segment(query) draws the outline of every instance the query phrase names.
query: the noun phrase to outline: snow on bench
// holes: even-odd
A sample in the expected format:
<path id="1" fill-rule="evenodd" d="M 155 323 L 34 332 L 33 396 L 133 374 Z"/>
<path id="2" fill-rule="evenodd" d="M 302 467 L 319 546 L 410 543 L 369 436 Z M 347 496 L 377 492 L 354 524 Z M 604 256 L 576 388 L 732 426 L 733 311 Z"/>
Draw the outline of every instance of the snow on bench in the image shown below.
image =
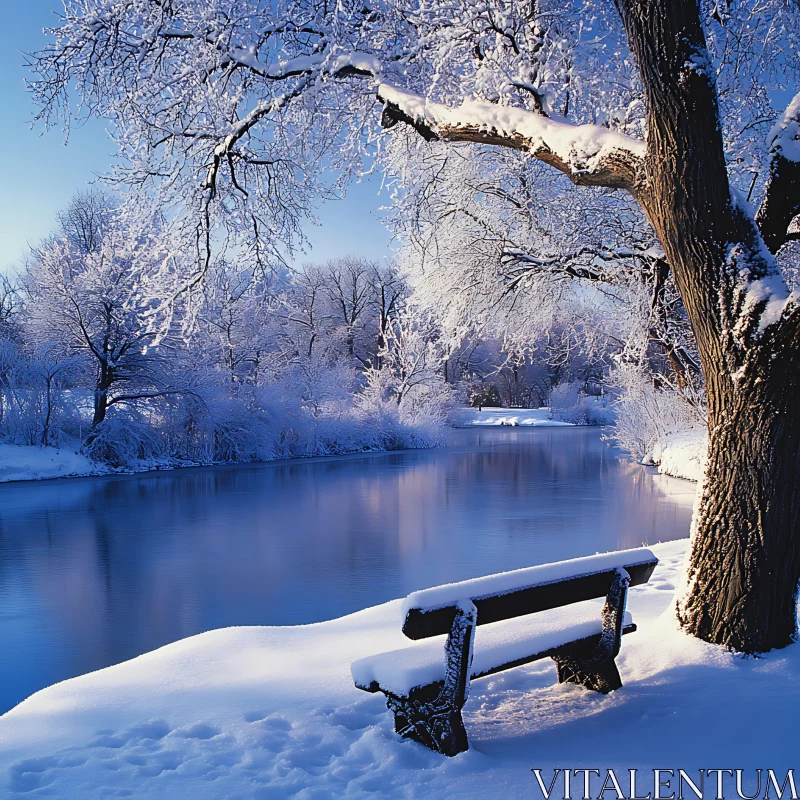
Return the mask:
<path id="1" fill-rule="evenodd" d="M 508 668 L 509 664 L 519 665 L 538 659 L 530 657 L 546 654 L 572 642 L 600 635 L 602 631 L 602 622 L 593 603 L 578 619 L 569 611 L 559 609 L 538 615 L 521 617 L 479 628 L 476 632 L 470 679 L 474 680 Z M 445 679 L 445 652 L 446 636 L 439 636 L 401 649 L 374 655 L 352 662 L 351 673 L 357 687 L 367 692 L 388 691 L 394 694 L 408 696 L 413 690 Z M 626 611 L 622 630 L 635 631 L 631 614 Z"/>
<path id="2" fill-rule="evenodd" d="M 625 607 L 628 586 L 647 583 L 658 561 L 649 549 L 640 548 L 522 569 L 414 592 L 405 599 L 403 633 L 410 638 L 427 640 L 405 648 L 360 659 L 350 666 L 356 688 L 371 692 L 383 691 L 395 718 L 395 731 L 448 756 L 469 749 L 461 711 L 467 698 L 470 681 L 546 657 L 556 660 L 559 682 L 573 682 L 604 694 L 622 686 L 614 659 L 619 651 L 622 635 L 637 630 Z M 599 618 L 596 604 L 587 602 L 603 596 L 607 598 Z"/>
<path id="3" fill-rule="evenodd" d="M 624 568 L 629 574 L 631 587 L 648 581 L 658 559 L 646 547 L 584 557 L 506 572 L 414 592 L 405 599 L 402 609 L 405 615 L 404 634 L 413 640 L 449 632 L 458 602 L 470 599 L 478 608 L 478 626 L 509 618 L 538 612 L 607 595 L 614 570 Z"/>

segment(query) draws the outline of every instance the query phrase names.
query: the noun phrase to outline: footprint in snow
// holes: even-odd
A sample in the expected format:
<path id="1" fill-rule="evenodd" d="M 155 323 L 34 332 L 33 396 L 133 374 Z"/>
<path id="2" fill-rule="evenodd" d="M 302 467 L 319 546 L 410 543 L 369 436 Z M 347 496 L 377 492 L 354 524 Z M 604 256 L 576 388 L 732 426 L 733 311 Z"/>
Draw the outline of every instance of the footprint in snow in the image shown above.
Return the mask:
<path id="1" fill-rule="evenodd" d="M 175 734 L 183 738 L 190 739 L 206 740 L 221 735 L 221 730 L 205 723 L 199 723 L 185 728 L 176 730 Z"/>

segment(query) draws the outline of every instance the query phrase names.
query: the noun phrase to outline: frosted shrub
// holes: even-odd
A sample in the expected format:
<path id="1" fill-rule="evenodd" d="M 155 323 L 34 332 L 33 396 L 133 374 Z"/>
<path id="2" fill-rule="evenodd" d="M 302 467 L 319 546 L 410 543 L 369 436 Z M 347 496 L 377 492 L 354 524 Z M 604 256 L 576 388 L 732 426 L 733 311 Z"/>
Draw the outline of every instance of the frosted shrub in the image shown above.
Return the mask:
<path id="1" fill-rule="evenodd" d="M 117 468 L 131 468 L 152 467 L 165 463 L 167 455 L 166 440 L 161 434 L 158 428 L 150 424 L 142 415 L 132 411 L 117 411 L 111 413 L 102 423 L 95 428 L 91 436 L 84 443 L 84 453 L 93 460 Z"/>
<path id="2" fill-rule="evenodd" d="M 429 388 L 401 404 L 399 411 L 399 420 L 405 429 L 404 436 L 408 437 L 406 447 L 423 447 L 443 444 L 445 437 L 445 422 L 455 403 L 456 398 L 452 388 L 442 382 Z"/>
<path id="3" fill-rule="evenodd" d="M 583 381 L 578 381 L 559 384 L 552 390 L 550 403 L 553 417 L 559 420 L 580 425 L 607 425 L 612 423 L 614 419 L 614 413 L 609 403 L 609 395 L 599 396 L 587 395 L 583 390 Z"/>
<path id="4" fill-rule="evenodd" d="M 705 427 L 705 417 L 703 408 L 684 396 L 676 389 L 670 386 L 656 387 L 652 377 L 638 367 L 624 366 L 618 368 L 614 374 L 615 381 L 620 389 L 620 395 L 615 405 L 616 417 L 614 425 L 614 437 L 621 447 L 627 450 L 638 460 L 648 462 L 654 449 L 668 435 L 689 429 Z"/>
<path id="5" fill-rule="evenodd" d="M 173 462 L 203 464 L 261 461 L 276 458 L 272 429 L 267 412 L 256 403 L 251 390 L 232 396 L 228 395 L 222 386 L 209 386 L 182 397 L 166 411 L 160 424 L 167 436 L 169 452 Z"/>
<path id="6" fill-rule="evenodd" d="M 176 460 L 194 464 L 214 464 L 214 426 L 206 404 L 197 393 L 176 398 L 167 404 L 168 409 L 165 418 L 164 428 L 169 451 Z"/>
<path id="7" fill-rule="evenodd" d="M 213 463 L 251 462 L 255 461 L 268 460 L 275 457 L 275 448 L 272 439 L 272 430 L 268 413 L 247 399 L 227 398 L 222 402 L 217 402 L 213 406 L 210 413 L 213 436 Z"/>
<path id="8" fill-rule="evenodd" d="M 431 446 L 443 443 L 447 417 L 456 400 L 453 390 L 442 378 L 435 347 L 414 331 L 412 336 L 407 329 L 400 340 L 389 338 L 390 344 L 397 344 L 396 349 L 387 352 L 381 369 L 370 368 L 366 373 L 366 385 L 356 397 L 356 407 L 370 423 L 379 438 L 376 446 L 382 449 L 397 449 Z"/>

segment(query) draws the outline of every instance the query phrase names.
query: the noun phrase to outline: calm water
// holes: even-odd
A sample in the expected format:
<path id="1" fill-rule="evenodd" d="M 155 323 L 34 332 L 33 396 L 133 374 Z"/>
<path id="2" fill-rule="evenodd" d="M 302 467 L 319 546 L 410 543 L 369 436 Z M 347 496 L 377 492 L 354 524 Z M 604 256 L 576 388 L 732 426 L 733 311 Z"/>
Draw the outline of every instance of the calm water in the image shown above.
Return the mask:
<path id="1" fill-rule="evenodd" d="M 662 477 L 630 463 L 602 441 L 599 429 L 544 428 L 453 431 L 449 447 L 435 450 L 228 468 L 211 468 L 150 475 L 0 485 L 0 713 L 33 692 L 54 682 L 125 660 L 172 641 L 213 628 L 232 625 L 305 623 L 333 618 L 435 584 L 602 551 L 688 536 L 693 484 Z"/>

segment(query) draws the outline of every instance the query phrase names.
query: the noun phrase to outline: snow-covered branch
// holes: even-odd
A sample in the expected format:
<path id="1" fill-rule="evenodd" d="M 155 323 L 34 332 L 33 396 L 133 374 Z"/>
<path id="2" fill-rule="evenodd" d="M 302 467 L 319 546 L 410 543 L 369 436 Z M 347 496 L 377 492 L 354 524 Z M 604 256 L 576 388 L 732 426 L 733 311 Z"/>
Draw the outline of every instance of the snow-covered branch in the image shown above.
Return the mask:
<path id="1" fill-rule="evenodd" d="M 574 125 L 560 118 L 518 108 L 483 102 L 465 101 L 455 107 L 427 100 L 422 96 L 387 83 L 380 83 L 377 96 L 384 104 L 382 123 L 386 128 L 400 122 L 412 125 L 425 139 L 458 142 L 474 142 L 500 146 L 523 151 L 563 172 L 577 185 L 621 188 L 635 193 L 643 163 L 646 147 L 645 142 L 607 128 L 588 124 Z"/>
<path id="2" fill-rule="evenodd" d="M 630 249 L 608 249 L 592 246 L 584 246 L 571 253 L 554 256 L 537 256 L 518 249 L 508 248 L 502 253 L 502 261 L 516 265 L 509 272 L 512 278 L 510 288 L 515 287 L 527 274 L 540 270 L 546 270 L 552 274 L 561 274 L 573 278 L 611 284 L 619 283 L 619 271 L 607 271 L 598 262 L 617 265 L 622 262 L 633 260 L 643 261 L 648 264 L 663 261 L 663 253 L 659 254 L 660 248 L 653 247 Z"/>

